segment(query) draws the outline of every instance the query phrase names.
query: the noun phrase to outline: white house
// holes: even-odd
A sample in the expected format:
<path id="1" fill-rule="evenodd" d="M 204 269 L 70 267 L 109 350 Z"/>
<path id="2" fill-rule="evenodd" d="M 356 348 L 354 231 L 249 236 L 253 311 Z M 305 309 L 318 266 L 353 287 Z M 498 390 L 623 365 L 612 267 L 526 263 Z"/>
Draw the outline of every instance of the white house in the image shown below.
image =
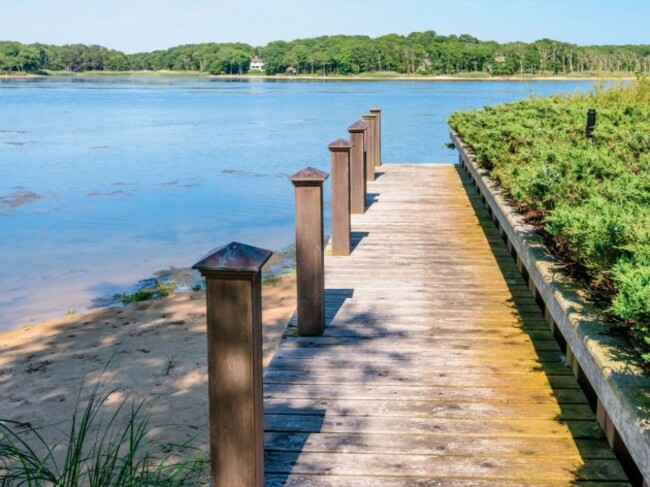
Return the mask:
<path id="1" fill-rule="evenodd" d="M 260 58 L 256 56 L 252 58 L 250 65 L 250 71 L 263 71 L 266 63 Z"/>

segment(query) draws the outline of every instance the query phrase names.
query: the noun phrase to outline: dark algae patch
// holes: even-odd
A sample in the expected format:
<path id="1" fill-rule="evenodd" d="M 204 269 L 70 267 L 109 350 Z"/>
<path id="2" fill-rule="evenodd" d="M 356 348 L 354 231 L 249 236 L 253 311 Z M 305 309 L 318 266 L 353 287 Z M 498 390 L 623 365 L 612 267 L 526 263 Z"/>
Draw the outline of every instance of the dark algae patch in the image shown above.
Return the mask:
<path id="1" fill-rule="evenodd" d="M 43 196 L 35 192 L 19 189 L 7 195 L 0 196 L 0 215 L 29 203 L 36 201 L 42 198 Z"/>
<path id="2" fill-rule="evenodd" d="M 645 359 L 650 362 L 650 79 L 641 78 L 629 85 L 597 86 L 593 92 L 526 100 L 467 112 L 456 112 L 449 118 L 450 125 L 475 154 L 479 165 L 489 170 L 491 177 L 500 184 L 515 206 L 540 232 L 577 275 L 588 283 L 596 301 L 604 302 L 616 330 L 625 330 L 646 346 Z M 597 117 L 591 140 L 586 137 L 587 112 L 595 108 Z"/>

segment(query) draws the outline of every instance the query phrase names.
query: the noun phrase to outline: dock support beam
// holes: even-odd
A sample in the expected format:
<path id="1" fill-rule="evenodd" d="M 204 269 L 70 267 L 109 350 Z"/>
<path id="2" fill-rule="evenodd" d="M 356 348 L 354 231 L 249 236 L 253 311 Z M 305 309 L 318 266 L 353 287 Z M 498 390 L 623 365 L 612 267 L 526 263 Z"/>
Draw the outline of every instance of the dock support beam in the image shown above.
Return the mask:
<path id="1" fill-rule="evenodd" d="M 352 214 L 363 214 L 365 210 L 365 206 L 367 190 L 365 170 L 364 151 L 367 127 L 366 123 L 362 121 L 358 121 L 351 125 L 348 129 L 352 146 L 350 157 L 350 210 Z"/>
<path id="2" fill-rule="evenodd" d="M 377 106 L 370 109 L 370 113 L 376 115 L 375 134 L 375 151 L 376 155 L 375 164 L 377 166 L 382 166 L 382 158 L 381 143 L 382 139 L 381 134 L 381 108 Z"/>
<path id="3" fill-rule="evenodd" d="M 366 175 L 367 181 L 374 181 L 375 179 L 376 153 L 376 144 L 375 139 L 376 131 L 375 127 L 376 123 L 376 114 L 365 114 L 361 116 L 368 125 L 366 144 Z"/>
<path id="4" fill-rule="evenodd" d="M 338 139 L 328 146 L 331 156 L 332 195 L 331 199 L 332 233 L 332 254 L 336 256 L 349 256 L 351 251 L 350 238 L 351 227 L 350 202 L 350 154 L 353 146 L 347 141 L 343 139 Z"/>
<path id="5" fill-rule="evenodd" d="M 298 334 L 302 336 L 321 336 L 325 326 L 324 275 L 324 240 L 323 217 L 323 184 L 329 175 L 310 166 L 293 175 L 290 179 L 295 188 L 295 202 L 297 301 Z"/>
<path id="6" fill-rule="evenodd" d="M 261 268 L 272 255 L 270 251 L 233 242 L 220 248 L 193 266 L 205 277 L 206 285 L 210 449 L 211 465 L 211 486 L 216 487 L 262 487 L 264 483 L 264 448 L 262 354 L 261 289 Z"/>

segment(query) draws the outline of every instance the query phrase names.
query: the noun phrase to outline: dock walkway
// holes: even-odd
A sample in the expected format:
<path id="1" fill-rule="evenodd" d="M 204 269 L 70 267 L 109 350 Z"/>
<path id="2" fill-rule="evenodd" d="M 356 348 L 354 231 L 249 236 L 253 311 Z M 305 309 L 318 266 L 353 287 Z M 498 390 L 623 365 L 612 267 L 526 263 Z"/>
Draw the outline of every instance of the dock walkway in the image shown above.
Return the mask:
<path id="1" fill-rule="evenodd" d="M 377 180 L 369 185 L 371 205 L 364 215 L 352 216 L 354 250 L 349 257 L 326 256 L 326 331 L 321 338 L 298 338 L 294 325 L 289 327 L 264 377 L 265 437 L 265 476 L 267 486 L 439 486 L 454 487 L 567 486 L 571 485 L 619 487 L 630 484 L 604 438 L 592 412 L 515 263 L 466 176 L 454 165 L 383 165 Z"/>

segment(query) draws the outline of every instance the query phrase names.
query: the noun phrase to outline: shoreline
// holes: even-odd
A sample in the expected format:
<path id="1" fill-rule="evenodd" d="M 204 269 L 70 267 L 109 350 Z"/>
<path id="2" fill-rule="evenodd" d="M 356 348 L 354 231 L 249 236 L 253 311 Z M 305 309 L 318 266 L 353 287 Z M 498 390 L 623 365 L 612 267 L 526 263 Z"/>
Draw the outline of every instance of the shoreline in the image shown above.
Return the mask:
<path id="1" fill-rule="evenodd" d="M 191 77 L 211 79 L 236 80 L 242 80 L 307 81 L 432 81 L 476 81 L 505 82 L 545 81 L 554 82 L 577 81 L 630 81 L 637 78 L 632 75 L 594 75 L 556 76 L 480 76 L 458 75 L 415 76 L 399 75 L 335 75 L 329 76 L 307 75 L 215 75 L 203 72 L 189 71 L 106 71 L 69 73 L 65 72 L 54 72 L 50 74 L 0 74 L 0 80 L 44 79 L 53 78 L 120 77 Z"/>
<path id="2" fill-rule="evenodd" d="M 55 306 L 38 307 L 36 311 L 24 305 L 22 310 L 4 316 L 5 320 L 0 323 L 0 334 L 23 328 L 38 326 L 43 323 L 62 320 L 70 317 L 91 315 L 108 309 L 125 309 L 126 304 L 140 303 L 158 300 L 162 297 L 185 295 L 198 290 L 205 290 L 205 282 L 199 272 L 189 267 L 174 265 L 155 270 L 145 277 L 139 276 L 116 292 L 101 294 L 93 293 L 89 296 L 81 297 L 67 307 Z M 264 287 L 271 287 L 288 277 L 295 274 L 295 259 L 293 245 L 273 252 L 273 254 L 262 270 L 262 283 Z M 90 285 L 95 284 L 93 280 L 85 282 Z"/>

